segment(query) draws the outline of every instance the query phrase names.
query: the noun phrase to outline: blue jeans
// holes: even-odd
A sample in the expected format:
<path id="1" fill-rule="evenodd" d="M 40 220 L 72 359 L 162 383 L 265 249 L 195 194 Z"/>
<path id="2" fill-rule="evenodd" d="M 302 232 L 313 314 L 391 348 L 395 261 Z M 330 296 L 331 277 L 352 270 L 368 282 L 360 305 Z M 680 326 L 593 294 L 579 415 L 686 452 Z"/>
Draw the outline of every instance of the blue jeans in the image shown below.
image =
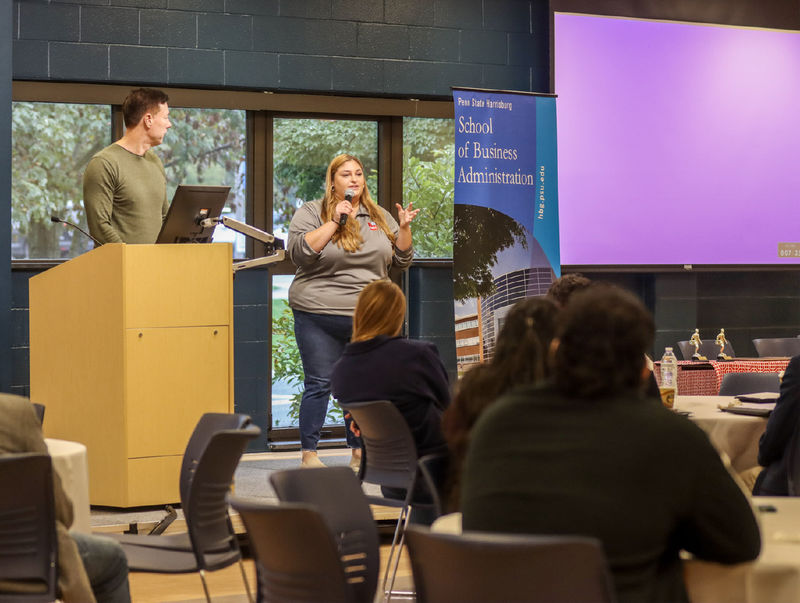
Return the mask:
<path id="1" fill-rule="evenodd" d="M 352 330 L 352 317 L 339 315 L 326 315 L 293 310 L 295 336 L 304 370 L 304 390 L 300 404 L 299 425 L 301 446 L 303 451 L 316 451 L 320 433 L 326 417 L 330 395 L 330 382 L 333 366 L 340 357 L 351 336 Z M 348 446 L 361 447 L 350 430 L 346 429 Z"/>
<path id="2" fill-rule="evenodd" d="M 130 603 L 131 599 L 129 590 L 127 558 L 120 544 L 110 538 L 80 533 L 71 533 L 72 538 L 76 542 L 78 550 L 88 576 L 92 590 L 98 603 Z"/>

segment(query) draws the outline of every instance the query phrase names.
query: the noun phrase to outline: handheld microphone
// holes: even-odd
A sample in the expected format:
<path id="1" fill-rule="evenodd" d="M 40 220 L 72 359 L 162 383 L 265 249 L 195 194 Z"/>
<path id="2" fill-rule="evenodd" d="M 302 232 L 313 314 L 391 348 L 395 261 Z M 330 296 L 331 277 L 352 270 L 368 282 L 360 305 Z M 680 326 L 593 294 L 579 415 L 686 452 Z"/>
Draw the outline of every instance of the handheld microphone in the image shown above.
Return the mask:
<path id="1" fill-rule="evenodd" d="M 353 189 L 348 188 L 345 192 L 345 200 L 349 202 L 353 199 L 355 192 Z M 340 216 L 339 223 L 340 227 L 344 227 L 347 221 L 348 214 L 342 213 Z"/>
<path id="2" fill-rule="evenodd" d="M 89 238 L 99 247 L 101 244 L 98 240 L 78 226 L 68 221 L 62 219 L 56 216 L 51 216 L 50 218 L 52 223 L 61 223 L 69 226 L 76 229 L 84 235 Z"/>

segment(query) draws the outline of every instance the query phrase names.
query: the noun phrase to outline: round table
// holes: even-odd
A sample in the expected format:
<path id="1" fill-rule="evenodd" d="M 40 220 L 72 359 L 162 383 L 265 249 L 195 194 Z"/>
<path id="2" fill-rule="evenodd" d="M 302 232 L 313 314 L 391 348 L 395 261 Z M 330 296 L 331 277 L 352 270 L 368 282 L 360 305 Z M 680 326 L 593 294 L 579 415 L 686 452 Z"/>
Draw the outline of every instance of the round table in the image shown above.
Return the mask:
<path id="1" fill-rule="evenodd" d="M 45 442 L 52 460 L 53 469 L 59 474 L 64 491 L 72 501 L 74 518 L 71 531 L 86 533 L 91 533 L 88 472 L 87 449 L 83 444 L 65 440 L 45 438 Z"/>
<path id="2" fill-rule="evenodd" d="M 674 408 L 679 411 L 687 411 L 691 413 L 689 419 L 706 432 L 715 448 L 728 456 L 735 471 L 741 473 L 758 465 L 757 460 L 759 439 L 766 429 L 767 418 L 739 415 L 721 411 L 718 407 L 728 405 L 736 399 L 732 396 L 691 396 L 677 395 Z"/>

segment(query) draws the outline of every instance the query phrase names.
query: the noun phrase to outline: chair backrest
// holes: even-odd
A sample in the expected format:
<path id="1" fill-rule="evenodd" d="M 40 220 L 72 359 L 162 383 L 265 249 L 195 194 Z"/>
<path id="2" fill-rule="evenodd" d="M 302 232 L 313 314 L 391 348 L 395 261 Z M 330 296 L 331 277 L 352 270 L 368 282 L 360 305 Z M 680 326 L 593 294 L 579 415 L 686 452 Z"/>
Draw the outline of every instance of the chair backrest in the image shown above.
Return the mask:
<path id="1" fill-rule="evenodd" d="M 418 459 L 418 464 L 421 475 L 433 500 L 436 516 L 439 517 L 445 513 L 446 495 L 445 489 L 449 473 L 450 465 L 450 456 L 446 453 L 440 453 L 426 455 Z"/>
<path id="2" fill-rule="evenodd" d="M 232 413 L 205 413 L 198 421 L 188 442 L 184 452 L 179 480 L 179 489 L 181 501 L 185 505 L 187 501 L 188 490 L 198 462 L 212 436 L 219 431 L 242 429 L 251 424 L 251 419 L 248 415 Z"/>
<path id="3" fill-rule="evenodd" d="M 592 538 L 569 536 L 514 535 L 478 532 L 458 534 L 436 533 L 415 524 L 405 530 L 418 603 L 463 602 L 501 603 L 509 601 L 538 603 L 609 602 L 614 600 L 608 568 L 600 541 Z"/>
<path id="4" fill-rule="evenodd" d="M 369 505 L 358 480 L 349 467 L 328 467 L 315 469 L 298 469 L 272 473 L 270 481 L 279 499 L 284 502 L 310 504 L 320 513 L 337 543 L 340 558 L 351 594 L 350 601 L 372 602 L 377 586 L 380 562 L 378 532 Z"/>
<path id="5" fill-rule="evenodd" d="M 195 468 L 193 477 L 189 485 L 189 490 L 186 503 L 183 507 L 187 528 L 199 569 L 212 570 L 227 566 L 230 562 L 230 555 L 225 553 L 218 555 L 221 551 L 238 552 L 238 544 L 228 513 L 227 496 L 233 481 L 234 473 L 248 442 L 260 434 L 261 429 L 253 424 L 241 429 L 223 430 L 212 435 Z"/>
<path id="6" fill-rule="evenodd" d="M 753 343 L 760 358 L 761 357 L 791 357 L 800 354 L 800 339 L 796 337 L 789 337 L 785 338 L 765 338 L 753 339 Z"/>
<path id="7" fill-rule="evenodd" d="M 779 392 L 780 388 L 780 380 L 777 373 L 736 372 L 723 375 L 719 391 L 719 395 L 724 396 L 730 396 L 762 392 Z"/>
<path id="8" fill-rule="evenodd" d="M 259 600 L 274 602 L 326 601 L 332 603 L 348 603 L 352 600 L 337 548 L 337 544 L 321 513 L 311 505 L 296 503 L 282 503 L 277 505 L 231 498 L 231 505 L 240 515 L 246 527 L 254 557 L 258 567 L 259 591 Z"/>
<path id="9" fill-rule="evenodd" d="M 34 408 L 35 413 L 40 424 L 44 424 L 43 423 L 45 412 L 45 405 L 37 403 L 32 403 Z"/>
<path id="10" fill-rule="evenodd" d="M 698 352 L 709 360 L 716 360 L 720 350 L 720 346 L 712 339 L 701 340 L 701 344 Z M 678 346 L 684 360 L 691 360 L 694 353 L 694 348 L 689 341 L 679 341 Z M 724 353 L 732 358 L 736 356 L 732 343 L 728 341 L 725 346 Z"/>
<path id="11" fill-rule="evenodd" d="M 0 456 L 0 581 L 17 582 L 25 592 L 12 594 L 0 588 L 0 601 L 52 601 L 56 599 L 57 577 L 57 545 L 51 460 L 47 454 L 11 454 Z"/>
<path id="12" fill-rule="evenodd" d="M 366 456 L 364 462 L 362 478 L 365 482 L 393 488 L 402 488 L 409 492 L 413 491 L 417 468 L 417 450 L 412 434 L 404 418 L 390 401 L 375 401 L 354 403 L 342 407 L 350 413 L 360 429 Z"/>

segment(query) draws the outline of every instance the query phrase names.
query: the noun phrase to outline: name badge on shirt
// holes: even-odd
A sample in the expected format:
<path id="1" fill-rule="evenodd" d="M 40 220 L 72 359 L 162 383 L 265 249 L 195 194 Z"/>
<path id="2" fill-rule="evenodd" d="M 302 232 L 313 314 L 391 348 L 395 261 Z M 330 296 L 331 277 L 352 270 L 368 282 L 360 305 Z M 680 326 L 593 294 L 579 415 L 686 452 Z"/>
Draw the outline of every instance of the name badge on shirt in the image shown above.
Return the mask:
<path id="1" fill-rule="evenodd" d="M 369 221 L 371 222 L 368 222 L 369 229 L 374 231 L 378 229 L 378 227 L 376 223 Z"/>

